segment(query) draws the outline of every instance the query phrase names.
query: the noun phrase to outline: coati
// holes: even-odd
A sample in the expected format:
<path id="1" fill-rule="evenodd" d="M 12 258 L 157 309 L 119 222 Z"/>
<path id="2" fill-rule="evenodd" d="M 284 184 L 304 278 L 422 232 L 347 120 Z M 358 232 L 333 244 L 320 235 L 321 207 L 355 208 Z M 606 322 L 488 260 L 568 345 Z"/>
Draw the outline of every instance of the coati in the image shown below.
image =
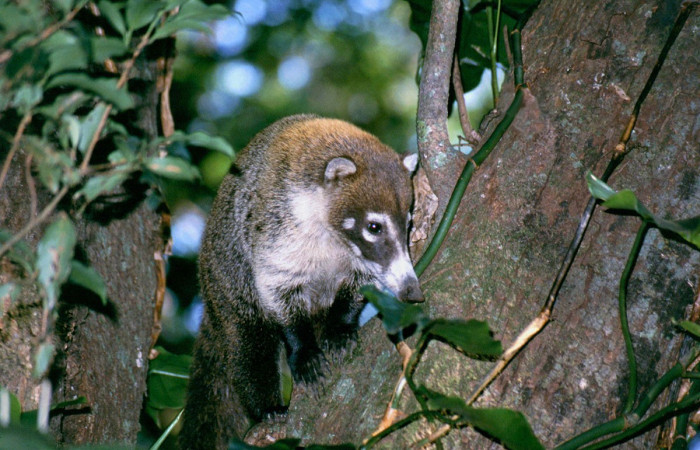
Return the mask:
<path id="1" fill-rule="evenodd" d="M 363 284 L 374 283 L 393 292 L 401 301 L 422 302 L 422 293 L 406 247 L 412 197 L 410 175 L 417 163 L 416 154 L 403 158 L 373 136 L 348 123 L 309 115 L 298 115 L 282 119 L 258 134 L 237 157 L 235 169 L 224 178 L 213 204 L 200 250 L 199 275 L 204 303 L 203 318 L 193 354 L 193 363 L 180 443 L 183 449 L 226 448 L 231 437 L 243 437 L 249 426 L 269 412 L 283 412 L 278 362 L 282 344 L 286 350 L 288 364 L 296 382 L 313 383 L 321 376 L 326 361 L 322 349 L 339 350 L 356 335 L 359 314 L 365 303 L 357 291 Z"/>

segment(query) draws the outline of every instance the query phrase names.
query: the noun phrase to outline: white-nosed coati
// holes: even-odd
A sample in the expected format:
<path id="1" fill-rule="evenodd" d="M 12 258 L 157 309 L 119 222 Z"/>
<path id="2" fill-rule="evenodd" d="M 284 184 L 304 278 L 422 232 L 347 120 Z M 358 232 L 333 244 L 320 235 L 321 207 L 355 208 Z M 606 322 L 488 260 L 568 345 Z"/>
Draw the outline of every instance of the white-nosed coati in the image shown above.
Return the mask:
<path id="1" fill-rule="evenodd" d="M 282 344 L 286 348 L 288 364 L 296 381 L 311 383 L 321 377 L 325 359 L 321 348 L 340 349 L 355 336 L 359 314 L 365 303 L 357 291 L 363 284 L 374 283 L 408 302 L 422 301 L 422 294 L 406 248 L 412 198 L 410 175 L 418 161 L 415 154 L 403 159 L 373 136 L 346 122 L 301 114 L 280 120 L 259 133 L 239 155 L 234 170 L 225 177 L 212 207 L 200 251 L 199 272 L 205 310 L 197 339 L 180 443 L 184 449 L 225 449 L 231 437 L 242 437 L 253 421 L 259 421 L 266 413 L 283 411 L 278 363 Z"/>

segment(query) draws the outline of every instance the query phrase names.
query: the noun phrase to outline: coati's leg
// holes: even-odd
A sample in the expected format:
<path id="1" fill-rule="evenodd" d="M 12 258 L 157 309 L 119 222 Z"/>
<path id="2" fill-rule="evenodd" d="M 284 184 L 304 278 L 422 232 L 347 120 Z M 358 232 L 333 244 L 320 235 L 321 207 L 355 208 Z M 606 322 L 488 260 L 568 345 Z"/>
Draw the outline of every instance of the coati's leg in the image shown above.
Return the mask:
<path id="1" fill-rule="evenodd" d="M 266 414 L 283 412 L 287 409 L 283 404 L 281 396 L 280 371 L 278 364 L 280 347 L 282 338 L 280 327 L 264 320 L 253 320 L 234 324 L 238 336 L 227 350 L 232 356 L 230 374 L 236 391 L 241 398 L 244 406 L 255 421 L 260 421 Z"/>
<path id="2" fill-rule="evenodd" d="M 344 349 L 347 344 L 355 340 L 357 335 L 359 317 L 366 303 L 358 292 L 356 285 L 344 284 L 338 291 L 331 307 L 327 312 L 323 334 L 323 338 L 329 347 L 331 351 L 338 351 Z"/>
<path id="3" fill-rule="evenodd" d="M 284 333 L 288 364 L 295 380 L 310 384 L 317 382 L 322 376 L 327 362 L 317 342 L 313 321 L 307 316 L 301 315 L 292 320 L 292 323 L 284 328 Z"/>
<path id="4" fill-rule="evenodd" d="M 210 326 L 205 315 L 194 350 L 194 356 L 184 417 L 184 425 L 180 438 L 180 448 L 185 449 L 226 449 L 232 437 L 242 438 L 253 423 L 259 421 L 265 413 L 283 410 L 277 361 L 281 337 L 279 328 L 261 322 L 257 324 L 231 324 L 226 328 Z"/>

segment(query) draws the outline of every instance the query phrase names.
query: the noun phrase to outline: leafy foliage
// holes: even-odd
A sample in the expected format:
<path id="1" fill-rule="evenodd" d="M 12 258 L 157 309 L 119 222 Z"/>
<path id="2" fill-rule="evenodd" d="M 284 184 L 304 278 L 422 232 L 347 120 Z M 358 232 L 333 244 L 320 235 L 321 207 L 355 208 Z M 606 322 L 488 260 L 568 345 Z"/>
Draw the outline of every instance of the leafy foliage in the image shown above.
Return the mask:
<path id="1" fill-rule="evenodd" d="M 123 1 L 102 0 L 90 6 L 86 0 L 63 0 L 51 2 L 29 0 L 0 3 L 0 139 L 4 140 L 0 176 L 0 189 L 8 189 L 5 183 L 10 168 L 26 161 L 33 171 L 25 176 L 33 197 L 49 198 L 40 204 L 42 211 L 27 211 L 26 217 L 34 217 L 18 230 L 0 229 L 0 258 L 12 266 L 11 277 L 3 277 L 0 287 L 0 306 L 13 308 L 25 289 L 41 293 L 43 308 L 41 330 L 34 352 L 34 376 L 44 377 L 51 363 L 55 349 L 50 337 L 63 285 L 70 283 L 93 292 L 105 306 L 108 301 L 108 289 L 102 277 L 87 261 L 75 258 L 78 239 L 75 222 L 97 202 L 116 193 L 128 192 L 123 184 L 130 182 L 140 183 L 143 190 L 157 188 L 169 180 L 196 180 L 200 173 L 183 154 L 183 147 L 212 150 L 233 157 L 233 148 L 222 140 L 201 132 L 190 134 L 178 130 L 169 139 L 153 135 L 138 122 L 136 103 L 143 94 L 142 86 L 129 80 L 135 75 L 134 68 L 150 46 L 184 29 L 207 29 L 207 22 L 230 14 L 222 5 L 208 5 L 201 0 Z M 39 238 L 34 249 L 23 239 L 30 234 Z M 14 423 L 17 410 L 13 406 L 11 412 Z M 68 404 L 54 405 L 60 409 Z"/>
<path id="2" fill-rule="evenodd" d="M 149 363 L 148 396 L 146 407 L 146 412 L 160 428 L 164 428 L 171 422 L 162 420 L 166 418 L 171 419 L 174 417 L 173 411 L 178 411 L 184 408 L 189 377 L 189 371 L 192 357 L 188 355 L 177 355 L 169 352 L 161 347 L 157 347 L 158 356 Z"/>
<path id="3" fill-rule="evenodd" d="M 640 202 L 632 191 L 628 190 L 624 190 L 617 192 L 601 180 L 596 177 L 589 171 L 586 175 L 589 190 L 594 197 L 603 201 L 603 206 L 613 210 L 627 211 L 632 212 L 638 215 L 644 220 L 651 223 L 661 230 L 671 233 L 697 247 L 700 247 L 700 216 L 679 220 L 669 220 L 661 218 L 653 214 Z"/>
<path id="4" fill-rule="evenodd" d="M 479 83 L 483 71 L 499 64 L 507 68 L 510 64 L 507 58 L 506 48 L 501 30 L 494 30 L 497 11 L 497 3 L 478 0 L 470 0 L 464 2 L 460 20 L 460 25 L 458 39 L 458 54 L 464 90 L 468 91 L 474 88 Z M 411 7 L 411 29 L 420 37 L 424 50 L 427 43 L 432 3 L 430 0 L 407 0 Z M 536 0 L 505 0 L 500 3 L 501 7 L 500 24 L 512 30 L 516 23 L 518 16 L 524 12 L 527 8 L 536 3 Z M 494 34 L 497 39 L 495 61 L 491 61 L 491 55 Z"/>
<path id="5" fill-rule="evenodd" d="M 440 318 L 431 320 L 418 306 L 403 303 L 393 296 L 372 286 L 363 286 L 360 291 L 378 310 L 387 333 L 395 334 L 409 327 L 415 327 L 419 332 L 417 347 L 410 359 L 405 376 L 409 385 L 419 399 L 424 412 L 437 413 L 440 420 L 455 427 L 474 427 L 511 449 L 536 449 L 544 448 L 534 435 L 526 418 L 520 412 L 499 408 L 474 408 L 460 398 L 441 394 L 422 385 L 416 385 L 413 379 L 413 374 L 430 340 L 435 339 L 442 341 L 471 358 L 480 359 L 495 359 L 503 353 L 501 343 L 493 339 L 491 331 L 485 322 L 474 320 L 444 319 Z"/>

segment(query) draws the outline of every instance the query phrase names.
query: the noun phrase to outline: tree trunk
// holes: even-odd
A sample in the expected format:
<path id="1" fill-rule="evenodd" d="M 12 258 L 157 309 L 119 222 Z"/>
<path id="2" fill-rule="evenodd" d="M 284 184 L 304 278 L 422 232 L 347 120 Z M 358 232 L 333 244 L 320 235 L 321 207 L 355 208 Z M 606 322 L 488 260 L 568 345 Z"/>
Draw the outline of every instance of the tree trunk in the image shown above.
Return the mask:
<path id="1" fill-rule="evenodd" d="M 124 203 L 103 205 L 101 212 L 79 218 L 75 216 L 78 239 L 76 254 L 100 273 L 106 284 L 109 301 L 107 308 L 82 291 L 63 289 L 53 342 L 57 349 L 50 375 L 54 389 L 52 404 L 85 396 L 88 403 L 55 412 L 51 420 L 51 428 L 57 441 L 63 444 L 112 443 L 134 444 L 140 427 L 139 420 L 145 390 L 154 314 L 154 295 L 156 288 L 156 268 L 153 253 L 161 247 L 158 215 L 143 203 L 143 187 L 134 199 L 133 186 L 122 192 L 129 200 Z M 24 289 L 21 297 L 10 310 L 5 309 L 0 324 L 0 384 L 19 397 L 24 411 L 36 409 L 39 396 L 39 381 L 32 377 L 33 361 L 41 320 L 42 304 L 38 292 Z M 30 188 L 25 170 L 26 156 L 21 150 L 15 157 L 0 195 L 1 227 L 16 233 L 30 218 Z M 137 102 L 138 123 L 143 135 L 151 137 L 158 133 L 157 114 L 158 100 L 155 81 L 156 75 L 155 61 L 145 59 L 138 63 L 138 74 L 134 75 L 143 86 L 143 95 Z M 9 264 L 0 271 L 0 284 L 17 275 Z M 51 199 L 48 193 L 38 188 L 39 210 Z M 34 247 L 41 235 L 38 229 L 25 240 Z"/>
<path id="2" fill-rule="evenodd" d="M 422 278 L 431 317 L 485 319 L 505 346 L 539 313 L 589 197 L 584 178 L 587 169 L 600 176 L 626 126 L 633 107 L 657 59 L 680 8 L 680 2 L 613 1 L 572 3 L 561 0 L 543 0 L 523 31 L 523 56 L 528 87 L 523 107 L 497 148 L 474 175 L 445 244 Z M 549 447 L 618 415 L 626 395 L 629 375 L 617 309 L 618 283 L 640 221 L 637 217 L 611 214 L 598 207 L 595 212 L 581 248 L 561 290 L 550 324 L 522 351 L 478 401 L 476 405 L 508 407 L 524 412 L 543 445 Z M 631 189 L 650 210 L 662 217 L 683 218 L 700 214 L 698 104 L 700 63 L 694 30 L 699 24 L 696 10 L 678 37 L 642 109 L 627 149 L 631 150 L 609 181 L 615 189 Z M 376 320 L 361 332 L 361 342 L 342 367 L 333 371 L 318 399 L 297 389 L 286 424 L 265 424 L 253 431 L 251 439 L 261 442 L 266 435 L 300 437 L 307 443 L 359 442 L 376 428 L 400 371 L 400 359 Z M 670 321 L 687 317 L 700 289 L 700 253 L 653 230 L 648 233 L 629 285 L 628 316 L 638 362 L 639 392 L 643 392 L 678 360 L 683 340 Z M 418 369 L 418 380 L 442 392 L 466 398 L 493 364 L 476 362 L 434 341 Z M 451 432 L 444 440 L 446 448 L 485 448 L 489 445 L 485 438 L 467 429 Z M 405 446 L 436 428 L 424 422 L 391 436 L 388 446 Z M 652 448 L 660 437 L 658 428 L 624 444 L 628 448 Z M 512 81 L 507 81 L 498 108 L 504 112 L 513 95 Z M 678 389 L 675 385 L 657 401 L 668 405 Z M 401 402 L 405 413 L 416 410 L 412 399 Z"/>

